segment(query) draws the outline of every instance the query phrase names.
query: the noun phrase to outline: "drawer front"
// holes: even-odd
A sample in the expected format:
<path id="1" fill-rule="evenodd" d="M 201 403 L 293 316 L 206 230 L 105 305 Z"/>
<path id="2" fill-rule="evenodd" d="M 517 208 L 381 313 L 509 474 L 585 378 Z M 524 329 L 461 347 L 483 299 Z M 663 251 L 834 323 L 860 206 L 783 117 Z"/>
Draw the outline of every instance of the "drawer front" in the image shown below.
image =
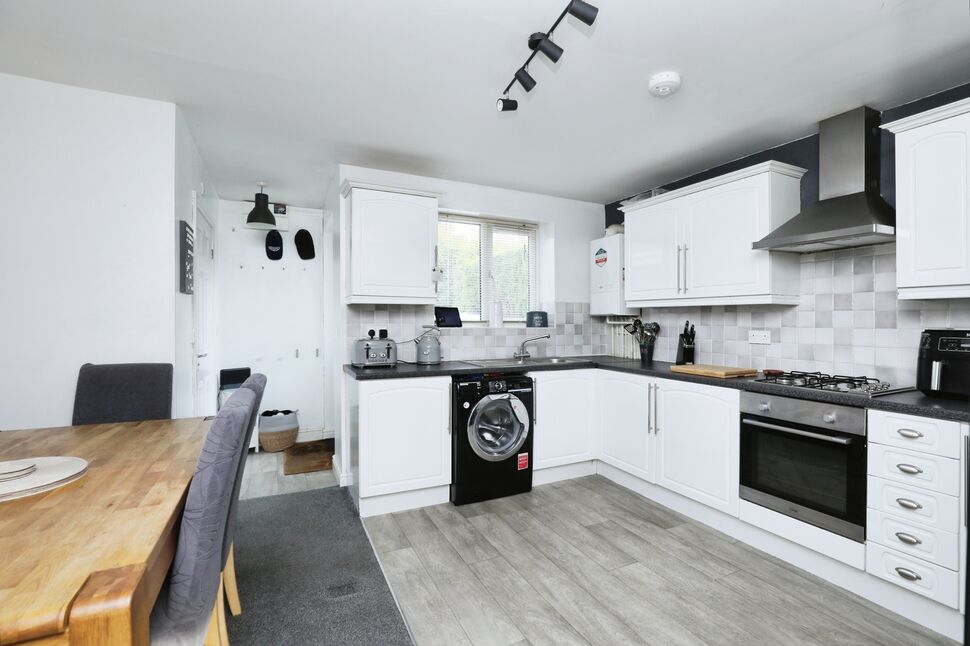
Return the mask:
<path id="1" fill-rule="evenodd" d="M 869 508 L 867 512 L 866 539 L 903 553 L 923 559 L 952 570 L 957 570 L 959 566 L 959 538 L 957 534 L 928 528 L 912 523 L 908 523 L 897 518 Z"/>
<path id="2" fill-rule="evenodd" d="M 908 451 L 874 443 L 868 443 L 868 474 L 884 478 L 912 486 L 927 489 L 958 497 L 960 488 L 960 477 L 959 460 L 923 453 Z"/>
<path id="3" fill-rule="evenodd" d="M 952 533 L 958 533 L 960 529 L 960 512 L 959 497 L 903 485 L 881 478 L 870 476 L 867 483 L 867 507 L 892 515 L 909 522 Z"/>
<path id="4" fill-rule="evenodd" d="M 961 452 L 961 440 L 962 436 L 959 422 L 932 419 L 908 415 L 869 410 L 868 415 L 868 441 L 918 451 L 955 459 L 959 459 Z"/>
<path id="5" fill-rule="evenodd" d="M 952 608 L 958 608 L 959 600 L 959 576 L 956 572 L 895 551 L 873 542 L 866 542 L 866 568 L 867 572 L 916 593 L 927 597 Z"/>

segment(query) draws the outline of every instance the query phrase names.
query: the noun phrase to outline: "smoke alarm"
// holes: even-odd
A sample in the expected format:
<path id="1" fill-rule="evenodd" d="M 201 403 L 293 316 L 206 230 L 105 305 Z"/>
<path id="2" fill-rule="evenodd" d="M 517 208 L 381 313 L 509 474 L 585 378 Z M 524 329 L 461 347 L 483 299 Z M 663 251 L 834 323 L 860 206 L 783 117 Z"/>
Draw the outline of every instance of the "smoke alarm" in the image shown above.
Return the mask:
<path id="1" fill-rule="evenodd" d="M 672 71 L 666 71 L 657 73 L 650 77 L 648 85 L 649 92 L 653 95 L 659 97 L 665 97 L 675 93 L 681 87 L 681 78 L 678 72 Z"/>

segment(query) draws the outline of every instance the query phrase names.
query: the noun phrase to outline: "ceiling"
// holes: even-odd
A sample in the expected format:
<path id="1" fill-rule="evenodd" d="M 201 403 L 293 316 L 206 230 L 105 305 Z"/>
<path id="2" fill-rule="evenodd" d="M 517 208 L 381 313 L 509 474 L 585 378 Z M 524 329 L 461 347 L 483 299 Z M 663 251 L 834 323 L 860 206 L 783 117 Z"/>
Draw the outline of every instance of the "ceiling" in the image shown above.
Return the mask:
<path id="1" fill-rule="evenodd" d="M 318 208 L 333 187 L 336 161 L 606 203 L 756 151 L 816 132 L 819 120 L 865 103 L 880 110 L 970 81 L 970 7 L 965 0 L 821 0 L 797 3 L 774 0 L 592 0 L 601 10 L 593 28 L 569 17 L 554 36 L 566 52 L 555 66 L 539 56 L 529 69 L 539 84 L 528 96 L 517 85 L 511 94 L 521 102 L 517 113 L 496 113 L 495 100 L 527 54 L 527 34 L 548 28 L 566 0 L 290 0 L 281 4 L 252 0 L 170 0 L 154 3 L 126 0 L 0 0 L 0 71 L 120 93 L 172 101 L 181 106 L 219 195 L 231 199 L 251 199 L 256 181 L 266 180 L 271 200 Z M 647 93 L 647 77 L 666 68 L 681 72 L 685 84 L 679 93 L 663 100 Z"/>

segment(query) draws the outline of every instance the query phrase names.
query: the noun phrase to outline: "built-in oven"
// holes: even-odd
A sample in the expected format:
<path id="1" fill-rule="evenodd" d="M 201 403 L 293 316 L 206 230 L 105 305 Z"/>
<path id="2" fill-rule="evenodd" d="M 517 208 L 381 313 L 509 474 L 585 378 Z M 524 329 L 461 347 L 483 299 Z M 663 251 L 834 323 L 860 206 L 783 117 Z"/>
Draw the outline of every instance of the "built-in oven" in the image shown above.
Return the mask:
<path id="1" fill-rule="evenodd" d="M 741 396 L 740 444 L 740 495 L 743 499 L 859 542 L 865 541 L 866 493 L 866 409 L 835 405 L 780 396 L 743 392 Z"/>

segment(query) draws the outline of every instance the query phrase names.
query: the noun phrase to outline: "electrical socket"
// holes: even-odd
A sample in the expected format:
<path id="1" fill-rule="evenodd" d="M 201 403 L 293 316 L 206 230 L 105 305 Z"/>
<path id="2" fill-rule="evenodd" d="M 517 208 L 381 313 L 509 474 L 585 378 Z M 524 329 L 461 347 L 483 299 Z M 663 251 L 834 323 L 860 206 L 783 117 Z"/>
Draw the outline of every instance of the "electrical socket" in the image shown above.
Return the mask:
<path id="1" fill-rule="evenodd" d="M 771 345 L 771 337 L 770 330 L 760 329 L 762 330 L 749 330 L 748 340 L 750 344 Z"/>

